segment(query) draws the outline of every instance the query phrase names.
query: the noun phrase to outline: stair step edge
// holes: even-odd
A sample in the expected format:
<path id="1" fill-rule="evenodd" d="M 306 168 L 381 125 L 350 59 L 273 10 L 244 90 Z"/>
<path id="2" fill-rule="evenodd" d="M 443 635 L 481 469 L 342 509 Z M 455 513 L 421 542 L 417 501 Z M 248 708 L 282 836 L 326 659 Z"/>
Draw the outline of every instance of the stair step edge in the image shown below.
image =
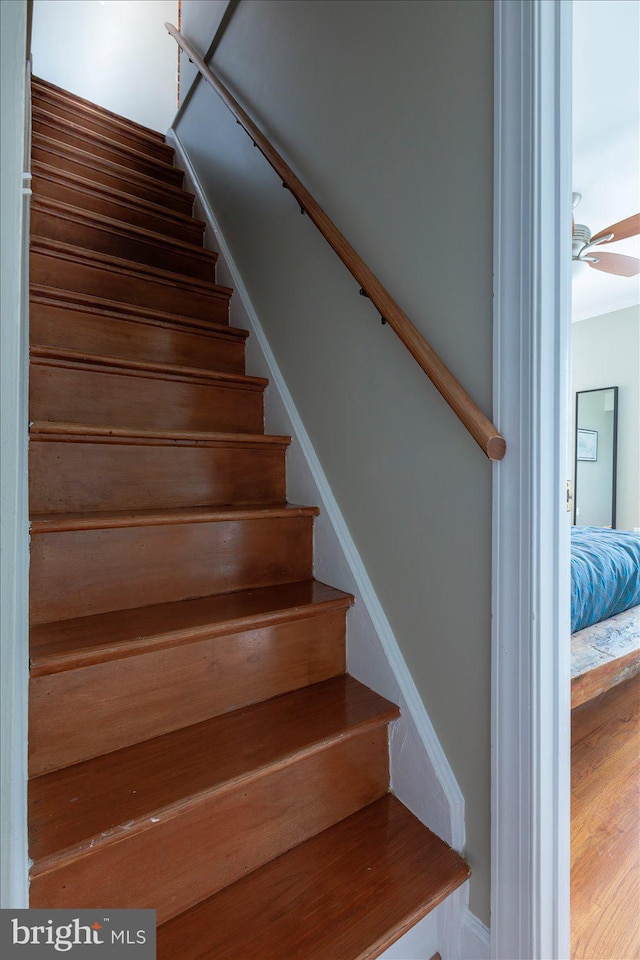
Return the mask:
<path id="1" fill-rule="evenodd" d="M 31 627 L 30 674 L 33 678 L 112 661 L 226 635 L 293 621 L 304 620 L 338 610 L 346 610 L 354 604 L 354 596 L 321 584 L 326 588 L 324 596 L 302 599 L 288 606 L 274 604 L 273 609 L 237 613 L 228 612 L 217 620 L 203 616 L 196 622 L 168 625 L 165 621 L 160 629 L 155 621 L 146 628 L 139 622 L 146 616 L 151 620 L 164 609 L 182 607 L 185 611 L 209 601 L 221 601 L 223 596 L 186 601 L 177 601 L 163 605 L 124 611 L 135 624 L 131 626 L 126 639 L 110 637 L 110 642 L 97 641 L 94 645 L 83 645 L 78 639 L 74 647 L 73 636 L 86 636 L 87 629 L 94 638 L 99 629 L 98 621 L 114 624 L 117 618 L 115 614 L 101 614 L 70 621 L 36 624 Z M 60 637 L 67 640 L 66 646 L 61 650 Z"/>
<path id="2" fill-rule="evenodd" d="M 133 304 L 124 303 L 69 290 L 30 283 L 30 300 L 46 305 L 55 305 L 63 309 L 92 313 L 109 318 L 154 326 L 177 327 L 187 332 L 214 338 L 232 340 L 246 340 L 251 334 L 245 329 L 218 324 L 214 322 L 149 309 Z M 34 344 L 39 347 L 47 344 Z"/>
<path id="3" fill-rule="evenodd" d="M 152 361 L 141 361 L 104 355 L 81 352 L 63 348 L 33 345 L 29 348 L 32 362 L 41 362 L 66 366 L 79 367 L 90 370 L 101 368 L 101 372 L 125 373 L 156 374 L 163 378 L 179 379 L 189 381 L 204 380 L 245 389 L 262 391 L 268 384 L 268 379 L 244 374 L 238 374 Z"/>
<path id="4" fill-rule="evenodd" d="M 173 248 L 182 255 L 189 255 L 196 259 L 215 264 L 218 259 L 218 253 L 192 243 L 175 238 L 123 221 L 100 214 L 61 201 L 35 196 L 32 200 L 32 209 L 36 211 L 41 210 L 59 218 L 76 224 L 84 222 L 92 225 L 96 228 L 123 237 L 130 236 L 137 239 L 165 247 Z"/>
<path id="5" fill-rule="evenodd" d="M 123 443 L 129 441 L 134 442 L 138 441 L 171 446 L 182 443 L 233 446 L 261 447 L 266 446 L 290 446 L 291 437 L 284 435 L 274 435 L 195 431 L 163 431 L 140 428 L 112 427 L 106 425 L 70 423 L 55 421 L 32 421 L 30 425 L 30 439 L 34 441 L 103 442 Z"/>
<path id="6" fill-rule="evenodd" d="M 179 816 L 183 811 L 216 795 L 220 795 L 348 740 L 385 725 L 399 717 L 399 707 L 345 675 L 285 694 L 119 750 L 34 778 L 31 783 L 45 805 L 48 787 L 60 798 L 66 793 L 77 793 L 80 800 L 82 783 L 97 779 L 107 770 L 114 785 L 114 796 L 120 784 L 118 779 L 133 787 L 132 767 L 144 768 L 146 776 L 160 778 L 168 756 L 175 756 L 172 768 L 175 776 L 180 762 L 195 746 L 214 741 L 227 743 L 254 725 L 253 745 L 256 753 L 247 757 L 238 757 L 235 771 L 216 772 L 213 763 L 197 779 L 203 780 L 200 786 L 176 784 L 168 790 L 176 796 L 158 801 L 144 800 L 144 810 L 133 811 L 138 802 L 128 797 L 129 807 L 120 811 L 123 820 L 60 848 L 38 854 L 37 842 L 32 843 L 34 861 L 30 877 L 35 878 L 72 861 Z M 279 710 L 297 717 L 297 736 L 289 743 L 274 745 L 273 731 L 287 726 L 287 719 L 278 715 Z M 314 720 L 304 707 L 312 700 L 322 705 L 323 699 L 330 706 L 335 702 L 331 715 L 315 722 L 318 729 L 305 730 Z M 338 695 L 344 689 L 359 697 L 359 707 L 343 716 L 336 715 L 336 709 L 344 698 Z M 273 742 L 261 744 L 258 729 L 268 729 Z"/>
<path id="7" fill-rule="evenodd" d="M 32 536 L 54 533 L 75 531 L 200 523 L 228 522 L 269 519 L 292 519 L 302 517 L 314 517 L 319 515 L 319 507 L 286 504 L 277 506 L 226 508 L 184 508 L 169 510 L 161 510 L 121 511 L 109 513 L 94 512 L 67 514 L 34 515 L 30 521 L 30 532 Z"/>

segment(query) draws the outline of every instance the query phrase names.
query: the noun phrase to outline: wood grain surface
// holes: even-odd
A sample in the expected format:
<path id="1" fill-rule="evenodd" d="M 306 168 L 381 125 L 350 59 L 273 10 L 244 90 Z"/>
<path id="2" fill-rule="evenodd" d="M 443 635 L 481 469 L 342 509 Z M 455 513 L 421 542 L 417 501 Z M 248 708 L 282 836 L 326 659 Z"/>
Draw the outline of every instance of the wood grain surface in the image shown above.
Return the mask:
<path id="1" fill-rule="evenodd" d="M 312 528 L 314 511 L 264 509 L 257 511 L 183 510 L 115 517 L 100 514 L 76 515 L 74 520 L 31 521 L 30 610 L 32 623 L 72 618 L 116 610 L 310 579 L 312 575 Z"/>
<path id="2" fill-rule="evenodd" d="M 32 161 L 32 184 L 33 196 L 60 202 L 123 222 L 142 227 L 160 234 L 202 246 L 205 223 L 201 221 L 157 203 L 153 203 L 108 186 L 75 176 L 39 161 Z"/>
<path id="3" fill-rule="evenodd" d="M 30 382 L 30 407 L 32 419 L 154 430 L 261 434 L 264 428 L 263 405 L 263 385 L 251 381 L 220 374 L 177 373 L 139 368 L 128 368 L 116 361 L 101 363 L 38 358 L 32 358 Z"/>
<path id="4" fill-rule="evenodd" d="M 187 318 L 88 296 L 79 295 L 33 284 L 30 301 L 30 327 L 32 344 L 132 360 L 202 368 L 220 372 L 244 374 L 244 356 L 247 331 L 191 318 Z"/>
<path id="5" fill-rule="evenodd" d="M 32 128 L 35 133 L 78 148 L 98 157 L 166 183 L 179 187 L 182 183 L 184 173 L 167 160 L 155 159 L 146 152 L 146 148 L 142 150 L 105 137 L 90 130 L 81 128 L 75 124 L 51 113 L 34 102 L 32 109 Z"/>
<path id="6" fill-rule="evenodd" d="M 83 293 L 145 308 L 221 323 L 228 323 L 228 303 L 232 292 L 228 288 L 157 269 L 144 264 L 132 264 L 126 260 L 41 238 L 34 238 L 31 243 L 30 272 L 32 282 L 49 287 Z"/>
<path id="7" fill-rule="evenodd" d="M 193 209 L 194 195 L 173 184 L 165 183 L 132 169 L 99 157 L 94 157 L 91 153 L 71 145 L 34 132 L 32 138 L 32 160 L 41 162 L 84 180 L 91 180 L 100 185 L 105 185 L 136 197 L 187 214 Z"/>
<path id="8" fill-rule="evenodd" d="M 205 956 L 221 960 L 326 960 L 336 958 L 354 960 L 373 960 L 469 877 L 469 868 L 459 856 L 411 815 L 394 797 L 388 795 L 159 928 L 157 946 L 157 960 L 199 960 Z"/>
<path id="9" fill-rule="evenodd" d="M 159 648 L 139 646 L 138 655 L 47 675 L 32 676 L 30 683 L 30 776 L 35 776 L 151 738 L 345 673 L 345 609 L 243 631 Z"/>
<path id="10" fill-rule="evenodd" d="M 31 429 L 29 450 L 30 488 L 30 510 L 35 513 L 139 509 L 235 504 L 283 503 L 286 498 L 285 479 L 285 460 L 288 438 L 232 434 L 180 433 L 122 430 L 76 426 L 69 424 L 36 424 Z"/>
<path id="11" fill-rule="evenodd" d="M 32 906 L 155 904 L 159 923 L 385 794 L 388 782 L 387 721 L 397 715 L 397 708 L 350 679 L 342 677 L 132 747 L 31 780 L 31 843 L 35 859 L 31 883 Z M 46 811 L 43 822 L 37 817 L 40 808 Z"/>
<path id="12" fill-rule="evenodd" d="M 572 711 L 571 904 L 572 960 L 640 960 L 640 676 L 636 676 Z"/>
<path id="13" fill-rule="evenodd" d="M 30 632 L 31 676 L 39 676 L 136 655 L 142 652 L 161 649 L 205 639 L 269 627 L 329 612 L 345 610 L 355 602 L 352 596 L 316 580 L 306 580 L 227 594 L 197 598 L 111 612 L 93 616 L 33 625 Z"/>
<path id="14" fill-rule="evenodd" d="M 217 254 L 193 243 L 152 231 L 148 226 L 127 223 L 81 207 L 75 207 L 61 201 L 34 195 L 31 206 L 31 229 L 33 237 L 40 237 L 127 259 L 134 264 L 139 263 L 207 281 L 215 281 L 215 269 Z"/>

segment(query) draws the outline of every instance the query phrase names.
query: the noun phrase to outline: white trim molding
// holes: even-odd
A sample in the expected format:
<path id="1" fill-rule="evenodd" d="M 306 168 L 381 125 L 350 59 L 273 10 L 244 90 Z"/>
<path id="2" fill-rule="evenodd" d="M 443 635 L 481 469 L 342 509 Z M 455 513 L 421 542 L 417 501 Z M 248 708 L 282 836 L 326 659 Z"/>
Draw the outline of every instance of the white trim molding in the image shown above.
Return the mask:
<path id="1" fill-rule="evenodd" d="M 495 0 L 494 418 L 508 445 L 506 458 L 494 467 L 492 693 L 492 957 L 496 960 L 564 960 L 569 957 L 569 843 L 570 705 L 569 542 L 570 514 L 566 512 L 566 481 L 568 476 L 571 190 L 571 4 L 562 0 Z"/>
<path id="2" fill-rule="evenodd" d="M 491 953 L 490 933 L 487 927 L 473 914 L 468 909 L 465 914 L 462 929 L 460 960 L 489 960 Z"/>
<path id="3" fill-rule="evenodd" d="M 27 4 L 3 2 L 0 6 L 0 28 L 3 102 L 1 183 L 2 235 L 0 266 L 1 287 L 0 358 L 1 457 L 0 470 L 0 706 L 1 768 L 0 785 L 1 907 L 14 909 L 28 906 L 27 803 L 28 582 L 27 442 L 28 438 L 28 267 L 30 191 L 29 158 L 30 128 L 30 64 L 25 65 L 27 33 Z"/>

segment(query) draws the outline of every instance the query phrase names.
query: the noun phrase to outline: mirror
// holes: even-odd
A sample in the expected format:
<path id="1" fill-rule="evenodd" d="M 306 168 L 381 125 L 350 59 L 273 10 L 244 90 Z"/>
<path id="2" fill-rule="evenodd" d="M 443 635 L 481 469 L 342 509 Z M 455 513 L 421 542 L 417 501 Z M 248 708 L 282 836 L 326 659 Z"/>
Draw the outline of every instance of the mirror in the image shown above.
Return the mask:
<path id="1" fill-rule="evenodd" d="M 575 435 L 574 524 L 578 525 L 616 528 L 616 479 L 618 386 L 607 388 L 576 392 Z"/>

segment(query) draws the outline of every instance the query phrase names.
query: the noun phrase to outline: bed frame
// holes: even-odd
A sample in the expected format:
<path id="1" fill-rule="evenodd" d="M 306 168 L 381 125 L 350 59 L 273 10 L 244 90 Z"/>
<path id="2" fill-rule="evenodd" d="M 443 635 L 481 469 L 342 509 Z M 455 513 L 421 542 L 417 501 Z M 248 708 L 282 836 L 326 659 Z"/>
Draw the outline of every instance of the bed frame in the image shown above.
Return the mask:
<path id="1" fill-rule="evenodd" d="M 571 639 L 572 663 L 572 689 L 571 704 L 572 708 L 593 699 L 611 688 L 640 673 L 640 604 L 622 613 L 574 633 Z"/>

